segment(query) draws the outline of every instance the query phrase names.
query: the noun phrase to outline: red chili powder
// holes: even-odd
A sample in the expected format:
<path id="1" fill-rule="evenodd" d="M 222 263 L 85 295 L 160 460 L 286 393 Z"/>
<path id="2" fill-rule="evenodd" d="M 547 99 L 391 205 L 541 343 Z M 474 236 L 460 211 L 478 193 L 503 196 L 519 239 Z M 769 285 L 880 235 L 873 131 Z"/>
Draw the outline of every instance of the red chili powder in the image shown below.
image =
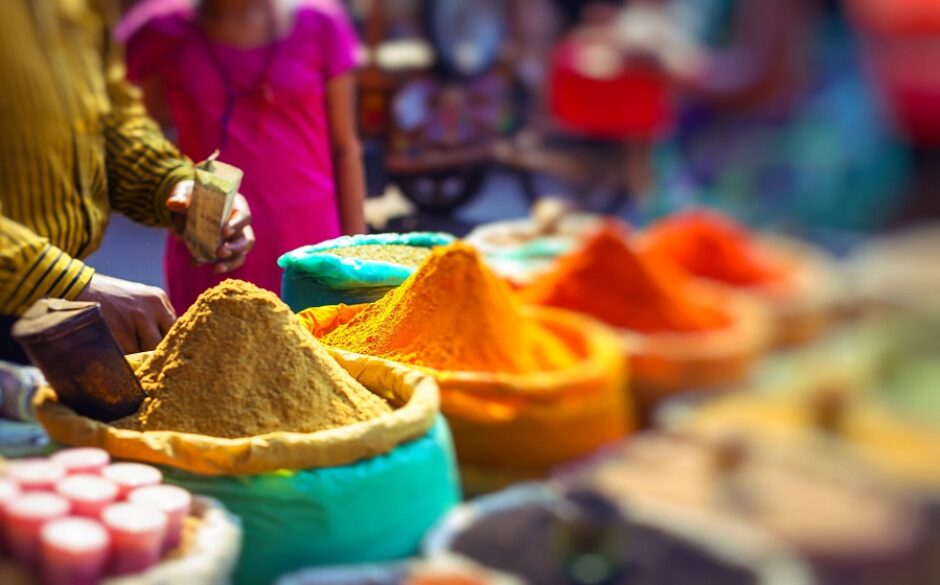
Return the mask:
<path id="1" fill-rule="evenodd" d="M 792 271 L 790 263 L 767 249 L 748 231 L 728 218 L 715 212 L 700 210 L 694 210 L 673 215 L 652 226 L 645 234 L 642 253 L 664 264 L 670 264 L 691 275 L 739 287 L 778 285 L 786 283 Z"/>
<path id="2" fill-rule="evenodd" d="M 559 259 L 553 271 L 545 275 L 518 293 L 528 303 L 564 308 L 591 315 L 615 327 L 646 333 L 699 331 L 719 328 L 728 324 L 728 317 L 715 307 L 708 306 L 699 300 L 689 288 L 690 279 L 674 268 L 639 255 L 630 245 L 628 227 L 618 222 L 608 221 L 588 237 L 580 248 Z"/>

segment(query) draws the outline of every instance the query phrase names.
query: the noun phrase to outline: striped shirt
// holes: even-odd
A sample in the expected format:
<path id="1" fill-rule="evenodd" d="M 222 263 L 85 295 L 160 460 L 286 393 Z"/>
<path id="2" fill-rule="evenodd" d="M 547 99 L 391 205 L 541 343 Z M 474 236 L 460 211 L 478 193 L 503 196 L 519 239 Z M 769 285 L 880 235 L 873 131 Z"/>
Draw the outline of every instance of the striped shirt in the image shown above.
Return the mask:
<path id="1" fill-rule="evenodd" d="M 117 0 L 0 0 L 0 314 L 17 315 L 43 295 L 71 299 L 80 293 L 94 272 L 80 260 L 98 248 L 112 208 L 146 225 L 165 226 L 170 220 L 164 203 L 175 183 L 192 177 L 192 165 L 162 136 L 154 122 L 147 117 L 138 94 L 125 80 L 120 47 L 111 42 L 110 27 L 118 18 Z"/>

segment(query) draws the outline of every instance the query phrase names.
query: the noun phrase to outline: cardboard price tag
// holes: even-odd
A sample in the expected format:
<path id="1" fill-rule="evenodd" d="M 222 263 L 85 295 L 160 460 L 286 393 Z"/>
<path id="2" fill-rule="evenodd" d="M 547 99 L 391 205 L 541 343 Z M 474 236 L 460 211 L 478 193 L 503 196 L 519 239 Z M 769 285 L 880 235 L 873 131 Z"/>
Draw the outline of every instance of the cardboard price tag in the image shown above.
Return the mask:
<path id="1" fill-rule="evenodd" d="M 214 262 L 216 258 L 216 251 L 222 242 L 222 228 L 229 215 L 243 176 L 243 171 L 231 165 L 217 161 L 218 150 L 204 162 L 196 166 L 194 186 L 190 205 L 187 215 L 184 240 L 195 262 L 201 264 Z"/>

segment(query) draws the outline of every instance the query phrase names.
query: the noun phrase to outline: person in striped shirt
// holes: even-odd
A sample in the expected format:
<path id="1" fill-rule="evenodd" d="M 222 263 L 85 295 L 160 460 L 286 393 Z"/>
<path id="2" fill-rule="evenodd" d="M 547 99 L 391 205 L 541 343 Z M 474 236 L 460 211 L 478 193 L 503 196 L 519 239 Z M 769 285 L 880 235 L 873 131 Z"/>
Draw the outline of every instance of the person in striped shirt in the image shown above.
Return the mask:
<path id="1" fill-rule="evenodd" d="M 100 302 L 106 319 L 123 350 L 129 353 L 154 348 L 176 318 L 163 290 L 98 274 L 81 261 L 99 246 L 112 209 L 146 225 L 181 229 L 192 189 L 193 166 L 163 136 L 144 110 L 138 94 L 125 80 L 120 46 L 112 42 L 110 30 L 120 17 L 118 0 L 3 0 L 0 4 L 0 359 L 24 363 L 26 358 L 10 336 L 11 323 L 41 296 Z M 240 195 L 224 230 L 215 270 L 226 273 L 239 267 L 255 242 L 247 203 Z"/>

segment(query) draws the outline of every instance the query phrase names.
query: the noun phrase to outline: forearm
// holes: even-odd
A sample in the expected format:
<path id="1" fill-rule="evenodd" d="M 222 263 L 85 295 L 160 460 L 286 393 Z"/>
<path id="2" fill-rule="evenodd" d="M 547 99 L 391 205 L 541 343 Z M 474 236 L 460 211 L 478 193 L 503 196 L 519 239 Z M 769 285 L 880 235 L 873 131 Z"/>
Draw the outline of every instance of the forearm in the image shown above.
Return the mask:
<path id="1" fill-rule="evenodd" d="M 147 115 L 141 96 L 140 90 L 130 85 L 125 78 L 123 53 L 118 45 L 109 44 L 105 52 L 107 91 L 111 109 L 103 118 L 103 134 L 106 150 L 106 166 L 110 200 L 113 208 L 137 222 L 153 226 L 167 227 L 171 221 L 165 202 L 175 185 L 181 181 L 192 178 L 192 164 L 178 149 L 163 136 L 157 123 Z"/>
<path id="2" fill-rule="evenodd" d="M 95 271 L 78 260 L 70 256 L 21 224 L 0 215 L 0 314 L 19 315 L 38 299 L 44 297 L 74 299 L 90 281 Z"/>
<path id="3" fill-rule="evenodd" d="M 112 113 L 107 122 L 105 133 L 109 195 L 113 208 L 137 222 L 153 226 L 168 227 L 170 218 L 165 204 L 174 186 L 181 181 L 192 179 L 194 167 L 161 134 L 155 122 L 144 115 L 142 105 Z"/>
<path id="4" fill-rule="evenodd" d="M 336 186 L 342 230 L 345 235 L 359 234 L 367 232 L 364 216 L 364 203 L 366 187 L 360 147 L 356 144 L 338 149 L 334 152 L 334 166 Z"/>

